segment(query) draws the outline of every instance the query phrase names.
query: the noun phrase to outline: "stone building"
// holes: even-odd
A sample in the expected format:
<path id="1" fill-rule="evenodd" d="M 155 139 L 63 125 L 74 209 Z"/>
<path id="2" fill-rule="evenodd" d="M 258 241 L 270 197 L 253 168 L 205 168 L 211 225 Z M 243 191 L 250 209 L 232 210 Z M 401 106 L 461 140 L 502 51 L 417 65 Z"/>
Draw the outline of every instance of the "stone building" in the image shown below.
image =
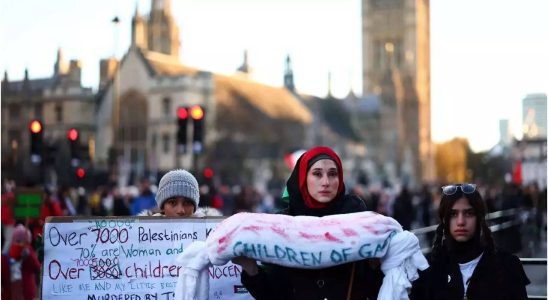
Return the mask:
<path id="1" fill-rule="evenodd" d="M 309 95 L 298 92 L 294 80 L 294 74 L 291 63 L 291 59 L 288 55 L 286 59 L 284 75 L 284 86 L 309 109 L 313 116 L 312 123 L 306 128 L 305 139 L 302 144 L 304 150 L 317 145 L 324 145 L 333 148 L 341 157 L 345 172 L 345 182 L 350 189 L 357 183 L 365 184 L 368 178 L 366 172 L 370 163 L 366 154 L 363 138 L 359 134 L 360 128 L 354 124 L 353 111 L 355 108 L 353 104 L 357 98 L 352 90 L 346 98 L 340 99 L 333 96 L 330 88 L 331 82 L 329 73 L 327 82 L 328 90 L 326 97 L 321 97 Z M 351 98 L 355 100 L 348 100 Z"/>
<path id="2" fill-rule="evenodd" d="M 47 182 L 47 183 L 70 184 L 76 179 L 74 165 L 71 163 L 67 135 L 68 130 L 73 128 L 79 131 L 79 141 L 82 147 L 82 160 L 78 162 L 78 166 L 89 166 L 93 160 L 95 140 L 95 107 L 94 96 L 91 88 L 81 87 L 81 63 L 77 60 L 72 60 L 68 63 L 64 60 L 62 50 L 59 49 L 51 78 L 30 79 L 26 69 L 23 80 L 10 81 L 6 71 L 2 83 L 2 119 L 1 123 L 2 131 L 2 177 L 13 179 L 22 184 Z M 30 138 L 29 123 L 35 119 L 39 120 L 43 125 L 43 152 L 41 164 L 32 163 L 30 159 Z"/>
<path id="3" fill-rule="evenodd" d="M 354 118 L 356 126 L 361 129 L 360 134 L 365 140 L 368 157 L 376 164 L 371 172 L 391 181 L 398 180 L 417 183 L 434 180 L 433 153 L 431 138 L 430 98 L 430 67 L 429 0 L 362 0 L 362 21 L 363 97 L 355 100 Z"/>
<path id="4" fill-rule="evenodd" d="M 132 22 L 132 44 L 119 64 L 111 60 L 101 60 L 102 88 L 98 95 L 96 160 L 98 169 L 107 172 L 114 170 L 110 175 L 123 184 L 147 175 L 159 175 L 171 169 L 180 167 L 192 170 L 199 176 L 204 167 L 211 167 L 222 183 L 239 184 L 251 183 L 260 185 L 273 179 L 282 180 L 286 176 L 283 164 L 283 154 L 289 149 L 302 146 L 306 125 L 311 124 L 312 116 L 309 110 L 285 88 L 268 86 L 251 80 L 245 73 L 248 69 L 246 60 L 239 73 L 231 76 L 212 73 L 181 64 L 179 60 L 180 45 L 177 27 L 171 15 L 169 1 L 153 0 L 148 17 L 141 16 L 136 12 Z M 177 119 L 176 112 L 178 107 L 187 107 L 200 104 L 205 110 L 205 139 L 203 152 L 184 151 L 176 145 Z M 191 150 L 190 141 L 187 150 Z"/>

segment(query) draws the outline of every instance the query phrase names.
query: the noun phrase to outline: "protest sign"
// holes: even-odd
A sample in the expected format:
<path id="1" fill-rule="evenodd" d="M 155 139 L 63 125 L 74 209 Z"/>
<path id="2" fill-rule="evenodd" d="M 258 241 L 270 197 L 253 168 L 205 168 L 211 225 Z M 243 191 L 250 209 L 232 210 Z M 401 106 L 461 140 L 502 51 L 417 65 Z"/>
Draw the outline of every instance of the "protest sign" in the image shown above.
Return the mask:
<path id="1" fill-rule="evenodd" d="M 109 217 L 98 219 L 78 217 L 54 217 L 47 219 L 44 231 L 44 256 L 42 280 L 42 299 L 99 300 L 125 299 L 138 300 L 152 299 L 165 300 L 173 299 L 176 282 L 182 268 L 175 259 L 194 241 L 204 241 L 213 228 L 224 219 L 220 218 L 193 218 L 123 217 Z M 213 266 L 209 268 L 210 284 L 209 299 L 250 299 L 249 295 L 240 282 L 241 266 L 230 263 L 222 266 Z"/>
<path id="2" fill-rule="evenodd" d="M 13 209 L 14 216 L 17 218 L 30 218 L 37 219 L 40 215 L 40 210 L 43 200 L 43 194 L 42 190 L 38 189 L 19 189 L 15 194 L 15 201 Z"/>

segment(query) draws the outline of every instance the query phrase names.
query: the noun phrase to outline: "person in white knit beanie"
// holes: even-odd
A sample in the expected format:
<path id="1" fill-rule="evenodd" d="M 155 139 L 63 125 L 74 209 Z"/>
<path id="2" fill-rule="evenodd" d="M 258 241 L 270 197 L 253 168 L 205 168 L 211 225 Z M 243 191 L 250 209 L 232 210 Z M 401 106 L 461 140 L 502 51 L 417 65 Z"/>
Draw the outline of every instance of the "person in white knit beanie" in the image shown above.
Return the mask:
<path id="1" fill-rule="evenodd" d="M 179 169 L 177 170 L 173 170 L 167 173 L 161 178 L 156 195 L 156 201 L 158 206 L 165 216 L 192 216 L 198 207 L 200 195 L 198 183 L 195 177 L 189 172 L 185 170 Z"/>
<path id="2" fill-rule="evenodd" d="M 160 180 L 156 194 L 156 201 L 160 212 L 154 213 L 151 211 L 145 211 L 138 215 L 143 216 L 148 216 L 187 217 L 221 216 L 220 212 L 211 208 L 199 208 L 200 197 L 199 186 L 195 177 L 188 171 L 181 169 L 177 169 L 168 172 Z"/>

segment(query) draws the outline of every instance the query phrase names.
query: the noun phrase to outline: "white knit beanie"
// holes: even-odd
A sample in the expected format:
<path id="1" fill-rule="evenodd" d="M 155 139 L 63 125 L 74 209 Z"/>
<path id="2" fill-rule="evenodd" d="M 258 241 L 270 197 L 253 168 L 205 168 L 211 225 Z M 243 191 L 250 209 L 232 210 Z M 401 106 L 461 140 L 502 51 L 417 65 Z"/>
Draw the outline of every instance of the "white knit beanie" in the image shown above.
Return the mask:
<path id="1" fill-rule="evenodd" d="M 175 197 L 184 197 L 194 202 L 195 211 L 199 203 L 199 187 L 196 178 L 186 170 L 179 169 L 177 170 L 173 170 L 167 173 L 161 178 L 156 195 L 156 201 L 159 208 L 162 208 L 163 203 L 168 199 Z"/>

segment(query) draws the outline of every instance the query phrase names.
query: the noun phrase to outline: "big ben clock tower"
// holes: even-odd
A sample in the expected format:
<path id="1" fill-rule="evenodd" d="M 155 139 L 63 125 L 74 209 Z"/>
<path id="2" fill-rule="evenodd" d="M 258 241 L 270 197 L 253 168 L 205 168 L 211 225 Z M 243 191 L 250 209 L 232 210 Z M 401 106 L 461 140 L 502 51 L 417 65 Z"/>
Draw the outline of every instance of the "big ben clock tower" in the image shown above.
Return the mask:
<path id="1" fill-rule="evenodd" d="M 406 91 L 398 101 L 399 112 L 391 114 L 401 119 L 395 122 L 403 125 L 405 132 L 400 135 L 405 139 L 400 145 L 415 143 L 413 154 L 417 169 L 415 173 L 420 181 L 429 181 L 434 179 L 434 173 L 431 134 L 430 99 L 430 43 L 429 0 L 362 0 L 362 31 L 363 95 L 383 95 L 383 80 L 387 73 L 397 74 L 404 84 Z M 411 122 L 417 125 L 410 131 L 406 125 Z M 417 112 L 405 111 L 407 107 L 411 107 Z M 412 100 L 404 94 L 413 94 Z M 413 100 L 417 104 L 408 104 Z"/>

